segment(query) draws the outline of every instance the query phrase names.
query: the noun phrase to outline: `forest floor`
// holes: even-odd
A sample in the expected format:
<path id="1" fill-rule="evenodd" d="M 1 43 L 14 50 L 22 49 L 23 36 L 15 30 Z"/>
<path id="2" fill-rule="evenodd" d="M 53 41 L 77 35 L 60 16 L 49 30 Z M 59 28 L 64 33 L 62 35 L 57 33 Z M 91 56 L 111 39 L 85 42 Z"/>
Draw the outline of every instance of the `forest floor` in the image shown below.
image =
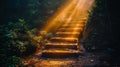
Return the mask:
<path id="1" fill-rule="evenodd" d="M 104 52 L 100 53 L 102 52 L 86 52 L 80 55 L 78 56 L 80 57 L 75 57 L 61 58 L 45 58 L 41 57 L 41 52 L 42 54 L 41 50 L 39 51 L 38 51 L 34 54 L 26 58 L 24 62 L 24 67 L 63 67 L 61 66 L 66 67 L 100 67 L 100 64 L 102 67 L 102 65 L 107 67 L 110 65 L 106 62 L 108 61 L 102 61 L 99 59 L 101 59 L 106 56 L 106 53 Z"/>

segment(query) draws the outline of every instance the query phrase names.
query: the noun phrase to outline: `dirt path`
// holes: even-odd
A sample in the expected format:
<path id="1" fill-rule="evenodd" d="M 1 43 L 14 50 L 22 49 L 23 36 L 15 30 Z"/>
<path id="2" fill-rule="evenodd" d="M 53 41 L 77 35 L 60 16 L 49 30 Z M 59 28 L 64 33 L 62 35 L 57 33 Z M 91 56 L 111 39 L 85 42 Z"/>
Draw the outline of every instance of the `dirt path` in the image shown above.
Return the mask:
<path id="1" fill-rule="evenodd" d="M 39 54 L 39 51 L 35 56 L 35 54 L 26 59 L 25 62 L 24 67 L 99 67 L 100 63 L 100 58 L 104 57 L 102 56 L 106 54 L 103 53 L 94 53 L 86 52 L 83 54 L 79 55 L 79 57 L 74 58 L 76 57 L 71 58 L 73 57 L 65 58 L 46 58 L 40 57 L 41 55 L 41 50 Z"/>

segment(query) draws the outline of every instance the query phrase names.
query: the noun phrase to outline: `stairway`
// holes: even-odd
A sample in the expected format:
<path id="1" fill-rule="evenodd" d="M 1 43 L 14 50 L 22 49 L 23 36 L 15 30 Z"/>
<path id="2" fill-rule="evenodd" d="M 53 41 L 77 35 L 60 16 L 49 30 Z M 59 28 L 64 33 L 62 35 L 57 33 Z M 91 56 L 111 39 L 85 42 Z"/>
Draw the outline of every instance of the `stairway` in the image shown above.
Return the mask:
<path id="1" fill-rule="evenodd" d="M 74 57 L 77 56 L 81 53 L 80 48 L 79 40 L 79 36 L 81 36 L 83 29 L 85 25 L 85 19 L 82 19 L 84 20 L 80 22 L 76 21 L 77 22 L 73 21 L 72 21 L 68 23 L 63 24 L 57 31 L 54 36 L 49 39 L 45 44 L 45 47 L 43 51 L 42 52 L 42 57 L 58 57 L 56 58 L 61 57 L 70 57 L 68 56 L 72 57 L 70 56 Z"/>
<path id="2" fill-rule="evenodd" d="M 42 31 L 49 32 L 55 32 L 55 35 L 53 36 L 44 44 L 45 46 L 44 50 L 42 52 L 42 56 L 45 57 L 64 57 L 73 56 L 77 56 L 82 52 L 82 48 L 79 41 L 80 41 L 80 39 L 82 35 L 82 33 L 85 27 L 88 17 L 88 12 L 91 8 L 94 2 L 94 0 L 68 0 L 69 2 L 67 4 L 57 11 L 55 15 L 53 15 L 42 30 Z"/>

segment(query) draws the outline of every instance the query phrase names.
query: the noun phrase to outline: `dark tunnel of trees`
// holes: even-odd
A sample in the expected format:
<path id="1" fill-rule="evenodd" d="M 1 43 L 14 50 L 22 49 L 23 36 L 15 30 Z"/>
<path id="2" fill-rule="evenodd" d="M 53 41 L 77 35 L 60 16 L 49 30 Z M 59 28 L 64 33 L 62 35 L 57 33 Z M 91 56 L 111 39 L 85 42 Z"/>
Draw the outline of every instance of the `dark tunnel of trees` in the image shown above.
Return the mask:
<path id="1" fill-rule="evenodd" d="M 60 5 L 62 5 L 65 0 L 11 0 L 1 0 L 0 3 L 0 46 L 0 66 L 5 67 L 9 67 L 13 66 L 14 67 L 15 64 L 22 65 L 22 60 L 19 58 L 32 54 L 38 47 L 40 42 L 36 41 L 37 38 L 36 35 L 40 28 L 44 25 L 46 20 L 55 12 Z M 118 64 L 119 66 L 120 59 L 120 55 L 119 57 L 120 51 L 120 30 L 119 32 L 120 26 L 120 16 L 119 3 L 118 1 L 110 0 L 96 0 L 96 2 L 97 6 L 93 8 L 91 12 L 89 14 L 89 19 L 85 32 L 86 37 L 83 36 L 84 40 L 83 42 L 85 49 L 89 52 L 105 52 L 106 54 L 106 56 L 100 60 L 102 61 L 106 60 L 109 64 L 114 65 Z M 42 37 L 37 37 L 40 38 Z M 37 46 L 35 45 L 38 44 Z M 32 43 L 31 41 L 32 39 Z"/>

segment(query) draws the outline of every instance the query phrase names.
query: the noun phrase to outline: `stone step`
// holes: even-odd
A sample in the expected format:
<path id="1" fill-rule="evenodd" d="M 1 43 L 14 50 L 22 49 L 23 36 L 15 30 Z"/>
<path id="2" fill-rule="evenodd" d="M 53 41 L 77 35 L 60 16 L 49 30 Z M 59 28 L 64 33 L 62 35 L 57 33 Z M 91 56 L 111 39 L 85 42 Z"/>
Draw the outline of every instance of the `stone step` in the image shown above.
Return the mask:
<path id="1" fill-rule="evenodd" d="M 67 32 L 79 32 L 84 29 L 80 28 L 61 28 L 57 30 L 59 31 L 57 32 L 64 32 L 62 31 Z"/>
<path id="2" fill-rule="evenodd" d="M 64 37 L 53 37 L 50 39 L 54 39 L 65 40 L 77 40 L 79 38 L 72 37 L 68 37 L 62 38 Z"/>
<path id="3" fill-rule="evenodd" d="M 67 24 L 69 25 L 64 25 L 60 27 L 63 28 L 71 28 L 78 27 L 83 28 L 85 26 L 80 24 L 71 25 Z"/>
<path id="4" fill-rule="evenodd" d="M 85 21 L 83 21 L 84 19 L 81 20 L 77 19 L 72 19 L 70 23 L 85 23 Z"/>
<path id="5" fill-rule="evenodd" d="M 73 49 L 77 50 L 78 48 L 78 43 L 65 43 L 63 42 L 59 43 L 61 42 L 56 43 L 52 42 L 54 43 L 46 43 L 45 45 L 45 49 L 58 48 L 64 49 L 63 48 Z"/>
<path id="6" fill-rule="evenodd" d="M 65 31 L 56 33 L 56 37 L 75 37 L 80 36 L 81 32 L 77 33 L 79 32 L 63 32 Z"/>
<path id="7" fill-rule="evenodd" d="M 71 29 L 67 30 L 66 29 L 64 30 L 59 30 L 56 32 L 72 32 L 70 33 L 75 32 L 81 32 L 82 30 L 83 29 L 79 30 L 81 29 L 74 29 L 76 30 Z"/>
<path id="8" fill-rule="evenodd" d="M 76 37 L 80 36 L 81 32 L 80 34 L 60 34 L 54 35 L 57 37 Z M 63 30 L 63 32 L 64 32 L 64 31 Z"/>
<path id="9" fill-rule="evenodd" d="M 55 58 L 64 57 L 68 57 L 73 56 L 71 57 L 78 56 L 80 53 L 80 51 L 78 50 L 64 49 L 49 49 L 47 50 L 43 50 L 42 55 L 42 57 L 51 57 Z"/>
<path id="10" fill-rule="evenodd" d="M 67 23 L 63 25 L 61 26 L 84 26 L 84 24 L 78 23 Z"/>
<path id="11" fill-rule="evenodd" d="M 80 22 L 79 21 L 85 22 L 83 21 L 87 21 L 87 18 L 85 17 L 82 17 L 78 18 L 71 20 L 72 22 L 76 21 Z"/>
<path id="12" fill-rule="evenodd" d="M 81 27 L 76 27 L 72 28 L 73 27 L 69 28 L 60 28 L 60 30 L 81 30 L 83 28 Z"/>
<path id="13" fill-rule="evenodd" d="M 72 34 L 70 35 L 74 34 L 79 35 L 81 33 L 77 32 L 56 32 L 56 34 L 64 34 L 62 35 L 67 34 Z"/>
<path id="14" fill-rule="evenodd" d="M 79 22 L 73 21 L 75 22 L 65 23 L 64 25 L 68 24 L 69 25 L 74 25 L 79 24 L 84 25 L 86 23 L 84 22 Z"/>
<path id="15" fill-rule="evenodd" d="M 69 43 L 74 42 L 78 42 L 78 38 L 74 38 L 66 37 L 65 38 L 61 37 L 53 37 L 49 40 L 55 42 L 71 42 Z"/>

